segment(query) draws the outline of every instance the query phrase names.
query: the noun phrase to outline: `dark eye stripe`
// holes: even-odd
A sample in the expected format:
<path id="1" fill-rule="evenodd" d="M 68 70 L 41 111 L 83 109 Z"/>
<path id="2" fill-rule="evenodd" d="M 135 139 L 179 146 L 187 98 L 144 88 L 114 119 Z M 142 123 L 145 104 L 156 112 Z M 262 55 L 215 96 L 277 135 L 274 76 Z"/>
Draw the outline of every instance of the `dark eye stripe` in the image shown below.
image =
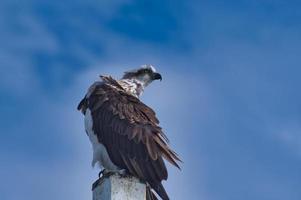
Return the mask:
<path id="1" fill-rule="evenodd" d="M 141 73 L 151 73 L 151 70 L 149 69 L 142 69 L 138 72 Z"/>

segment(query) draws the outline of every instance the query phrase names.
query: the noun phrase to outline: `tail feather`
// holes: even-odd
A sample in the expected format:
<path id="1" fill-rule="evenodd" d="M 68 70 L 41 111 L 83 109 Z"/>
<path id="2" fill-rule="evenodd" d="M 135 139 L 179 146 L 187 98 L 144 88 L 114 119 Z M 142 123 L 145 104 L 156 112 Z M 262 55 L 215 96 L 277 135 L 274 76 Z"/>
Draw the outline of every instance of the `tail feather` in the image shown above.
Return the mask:
<path id="1" fill-rule="evenodd" d="M 152 192 L 150 186 L 147 186 L 146 189 L 146 200 L 158 200 L 154 193 Z"/>
<path id="2" fill-rule="evenodd" d="M 156 192 L 162 199 L 163 200 L 169 200 L 169 198 L 162 184 L 163 183 L 158 183 L 160 184 L 152 185 L 151 185 L 152 187 Z"/>

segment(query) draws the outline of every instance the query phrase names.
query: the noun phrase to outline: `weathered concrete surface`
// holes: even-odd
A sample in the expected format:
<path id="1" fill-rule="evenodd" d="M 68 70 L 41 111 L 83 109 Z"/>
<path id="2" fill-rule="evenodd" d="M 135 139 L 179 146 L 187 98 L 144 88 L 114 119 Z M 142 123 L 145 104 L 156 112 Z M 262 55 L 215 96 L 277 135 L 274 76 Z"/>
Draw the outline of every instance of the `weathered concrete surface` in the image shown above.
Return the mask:
<path id="1" fill-rule="evenodd" d="M 113 174 L 108 177 L 102 177 L 93 184 L 93 200 L 145 200 L 146 198 L 146 184 L 142 183 L 137 179 L 133 177 L 121 177 L 117 174 Z"/>

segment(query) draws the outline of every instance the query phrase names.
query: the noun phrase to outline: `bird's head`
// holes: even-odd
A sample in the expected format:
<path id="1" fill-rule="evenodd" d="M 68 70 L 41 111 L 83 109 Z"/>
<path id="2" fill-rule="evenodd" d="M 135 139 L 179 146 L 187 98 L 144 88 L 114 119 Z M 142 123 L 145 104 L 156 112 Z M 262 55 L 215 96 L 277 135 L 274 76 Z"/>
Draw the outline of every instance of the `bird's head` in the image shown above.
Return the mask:
<path id="1" fill-rule="evenodd" d="M 162 80 L 162 77 L 160 73 L 157 73 L 155 68 L 151 65 L 143 65 L 137 69 L 132 70 L 124 73 L 123 79 L 129 79 L 136 80 L 142 83 L 144 87 L 145 86 L 146 86 L 155 80 Z"/>

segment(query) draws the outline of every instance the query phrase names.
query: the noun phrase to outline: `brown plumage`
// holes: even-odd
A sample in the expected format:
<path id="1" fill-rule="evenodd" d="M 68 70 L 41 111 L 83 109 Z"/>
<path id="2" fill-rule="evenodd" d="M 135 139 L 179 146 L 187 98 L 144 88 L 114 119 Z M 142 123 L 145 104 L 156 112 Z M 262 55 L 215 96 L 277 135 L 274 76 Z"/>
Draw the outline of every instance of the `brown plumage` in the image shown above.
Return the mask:
<path id="1" fill-rule="evenodd" d="M 154 111 L 149 107 L 143 103 L 136 97 L 127 93 L 121 85 L 113 77 L 102 76 L 103 82 L 97 82 L 91 86 L 86 96 L 79 104 L 78 109 L 85 113 L 87 109 L 91 110 L 93 121 L 93 130 L 97 137 L 98 141 L 106 147 L 108 154 L 113 163 L 121 169 L 126 169 L 132 175 L 146 182 L 158 193 L 161 198 L 165 200 L 169 199 L 160 181 L 167 179 L 168 173 L 163 158 L 164 158 L 176 167 L 180 168 L 177 163 L 180 159 L 176 153 L 169 148 L 167 138 L 160 127 Z M 155 196 L 148 191 L 149 198 L 156 199 Z"/>

